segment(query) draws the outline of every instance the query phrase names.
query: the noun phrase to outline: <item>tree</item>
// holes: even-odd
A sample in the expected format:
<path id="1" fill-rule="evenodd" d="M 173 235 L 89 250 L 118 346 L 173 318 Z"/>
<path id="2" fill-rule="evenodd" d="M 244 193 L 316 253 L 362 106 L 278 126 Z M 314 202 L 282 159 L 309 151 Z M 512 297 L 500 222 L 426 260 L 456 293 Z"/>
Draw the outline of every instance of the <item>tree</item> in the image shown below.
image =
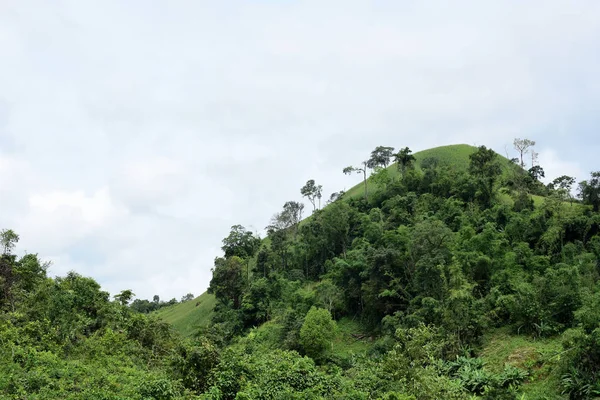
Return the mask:
<path id="1" fill-rule="evenodd" d="M 233 256 L 237 256 L 241 258 L 246 258 L 254 256 L 260 245 L 260 238 L 256 236 L 250 231 L 246 230 L 245 226 L 239 225 L 235 225 L 231 227 L 230 234 L 222 240 L 223 245 L 222 248 L 226 258 Z"/>
<path id="2" fill-rule="evenodd" d="M 45 280 L 47 270 L 51 264 L 50 262 L 41 262 L 36 254 L 27 254 L 15 263 L 13 271 L 17 280 L 19 289 L 25 292 L 32 292 L 38 284 Z"/>
<path id="3" fill-rule="evenodd" d="M 572 200 L 571 191 L 572 191 L 572 187 L 575 182 L 575 178 L 565 175 L 563 175 L 553 180 L 552 187 L 558 192 L 561 197 L 565 197 L 570 200 Z"/>
<path id="4" fill-rule="evenodd" d="M 385 189 L 389 183 L 390 183 L 391 179 L 389 175 L 389 170 L 386 168 L 381 167 L 377 166 L 379 167 L 375 167 L 374 173 L 368 178 L 373 182 L 379 187 Z"/>
<path id="5" fill-rule="evenodd" d="M 413 281 L 415 286 L 421 295 L 442 300 L 446 293 L 446 279 L 449 275 L 445 269 L 449 264 L 452 258 L 452 253 L 451 249 L 454 241 L 454 233 L 442 221 L 436 220 L 426 220 L 415 225 L 411 233 L 411 240 L 409 248 L 409 252 L 412 266 L 410 269 L 414 270 Z"/>
<path id="6" fill-rule="evenodd" d="M 324 354 L 327 348 L 335 336 L 336 330 L 336 324 L 333 320 L 331 314 L 328 310 L 317 308 L 313 306 L 308 312 L 306 316 L 303 324 L 300 330 L 300 343 L 304 349 L 307 355 L 314 359 L 320 359 Z"/>
<path id="7" fill-rule="evenodd" d="M 532 148 L 531 151 L 531 163 L 532 167 L 535 166 L 538 161 L 538 159 L 539 153 L 535 152 Z"/>
<path id="8" fill-rule="evenodd" d="M 521 168 L 525 168 L 524 155 L 528 153 L 530 148 L 531 148 L 535 145 L 535 141 L 529 140 L 530 139 L 525 139 L 515 138 L 513 142 L 513 145 L 515 149 L 519 154 L 520 164 Z"/>
<path id="9" fill-rule="evenodd" d="M 157 304 L 160 302 L 160 298 L 159 295 L 154 295 L 153 297 L 153 301 L 156 305 Z"/>
<path id="10" fill-rule="evenodd" d="M 339 191 L 341 192 L 335 192 L 331 194 L 329 200 L 327 201 L 327 205 L 328 204 L 332 203 L 340 199 L 344 196 L 345 192 L 343 191 Z"/>
<path id="11" fill-rule="evenodd" d="M 280 213 L 275 214 L 271 219 L 271 224 L 267 228 L 267 232 L 286 231 L 289 229 L 293 229 L 294 237 L 296 237 L 298 224 L 302 219 L 304 204 L 293 201 L 289 201 L 284 204 L 283 209 Z"/>
<path id="12" fill-rule="evenodd" d="M 186 343 L 181 343 L 177 348 L 175 354 L 172 358 L 171 365 L 175 376 L 179 378 L 185 387 L 196 391 L 199 393 L 206 391 L 211 370 L 218 364 L 219 358 L 219 354 L 218 350 L 214 344 L 204 337 L 200 337 L 192 347 Z M 172 398 L 171 396 L 167 397 L 152 397 L 157 398 Z"/>
<path id="13" fill-rule="evenodd" d="M 361 174 L 362 172 L 363 176 L 363 178 L 365 193 L 364 191 L 365 199 L 366 200 L 368 200 L 367 176 L 368 161 L 363 161 L 362 163 L 362 167 L 357 167 L 349 166 L 344 168 L 343 171 L 344 174 L 349 175 L 353 173 Z"/>
<path id="14" fill-rule="evenodd" d="M 113 296 L 121 305 L 126 306 L 129 302 L 135 295 L 130 289 L 127 289 L 122 291 L 118 294 Z"/>
<path id="15" fill-rule="evenodd" d="M 584 203 L 592 206 L 594 212 L 598 212 L 600 209 L 600 171 L 591 172 L 591 176 L 589 180 L 583 181 L 579 183 L 579 189 L 578 194 Z"/>
<path id="16" fill-rule="evenodd" d="M 409 148 L 410 147 L 405 147 L 398 152 L 394 155 L 398 168 L 401 173 L 403 178 L 407 169 L 411 167 L 416 159 Z"/>
<path id="17" fill-rule="evenodd" d="M 195 296 L 191 293 L 189 293 L 185 295 L 181 298 L 181 301 L 182 303 L 188 301 L 192 300 L 194 297 Z"/>
<path id="18" fill-rule="evenodd" d="M 329 279 L 324 279 L 315 286 L 315 290 L 318 298 L 323 305 L 330 313 L 334 314 L 335 310 L 341 308 L 343 305 L 343 293 L 341 289 L 337 286 Z"/>
<path id="19" fill-rule="evenodd" d="M 372 169 L 379 167 L 387 168 L 389 164 L 390 160 L 393 155 L 394 147 L 378 146 L 371 153 L 371 157 L 367 162 L 367 166 Z"/>
<path id="20" fill-rule="evenodd" d="M 484 146 L 480 146 L 477 151 L 469 156 L 470 161 L 469 166 L 469 173 L 478 179 L 479 193 L 485 205 L 488 205 L 493 197 L 493 189 L 495 183 L 502 172 L 500 165 L 496 162 L 497 154 L 492 149 L 488 149 Z"/>
<path id="21" fill-rule="evenodd" d="M 2 255 L 10 255 L 16 244 L 19 240 L 19 236 L 15 232 L 10 229 L 3 229 L 0 233 L 0 244 L 2 247 Z"/>
<path id="22" fill-rule="evenodd" d="M 545 177 L 545 173 L 542 167 L 538 165 L 533 165 L 528 171 L 530 177 L 535 181 L 537 181 Z"/>
<path id="23" fill-rule="evenodd" d="M 221 258 L 219 257 L 215 259 L 212 278 L 209 285 L 208 293 L 213 293 L 218 301 L 235 309 L 240 308 L 243 291 L 245 284 L 242 271 L 243 265 L 243 260 L 237 256 L 233 256 L 229 258 Z"/>
<path id="24" fill-rule="evenodd" d="M 320 207 L 320 201 L 322 194 L 322 185 L 316 185 L 314 180 L 310 179 L 301 189 L 301 194 L 303 197 L 307 197 L 313 206 L 313 211 L 316 210 L 316 200 L 319 199 L 319 209 Z"/>

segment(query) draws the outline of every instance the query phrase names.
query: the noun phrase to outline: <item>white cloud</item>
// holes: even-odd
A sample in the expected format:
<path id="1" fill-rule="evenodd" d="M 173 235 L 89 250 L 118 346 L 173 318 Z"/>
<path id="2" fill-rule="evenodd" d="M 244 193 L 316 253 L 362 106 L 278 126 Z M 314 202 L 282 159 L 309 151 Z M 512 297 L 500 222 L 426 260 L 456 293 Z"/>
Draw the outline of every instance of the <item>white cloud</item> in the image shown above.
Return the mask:
<path id="1" fill-rule="evenodd" d="M 47 193 L 33 195 L 29 200 L 29 204 L 32 212 L 43 214 L 54 214 L 63 212 L 75 214 L 81 218 L 82 222 L 95 226 L 105 223 L 115 212 L 114 206 L 111 201 L 107 188 L 103 188 L 90 196 L 86 196 L 83 191 L 69 192 L 56 191 Z"/>
<path id="2" fill-rule="evenodd" d="M 539 151 L 539 164 L 544 169 L 545 175 L 544 182 L 548 183 L 560 176 L 565 175 L 575 177 L 577 182 L 587 179 L 588 173 L 583 170 L 580 162 L 564 160 L 556 150 L 548 148 L 545 148 Z"/>

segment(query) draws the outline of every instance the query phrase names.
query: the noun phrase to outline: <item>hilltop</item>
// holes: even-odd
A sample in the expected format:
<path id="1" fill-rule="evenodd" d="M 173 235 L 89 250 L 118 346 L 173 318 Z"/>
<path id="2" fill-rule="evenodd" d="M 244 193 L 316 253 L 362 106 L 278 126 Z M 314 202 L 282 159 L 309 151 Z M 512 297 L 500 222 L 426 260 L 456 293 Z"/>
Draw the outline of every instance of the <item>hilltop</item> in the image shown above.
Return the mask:
<path id="1" fill-rule="evenodd" d="M 434 160 L 441 166 L 445 166 L 453 169 L 457 171 L 467 171 L 469 164 L 469 156 L 477 151 L 477 147 L 465 144 L 449 145 L 436 147 L 419 151 L 413 154 L 415 158 L 414 165 L 415 169 L 422 171 L 423 164 Z M 364 190 L 363 183 L 359 183 L 354 186 L 345 192 L 345 198 L 355 198 L 364 194 Z M 498 161 L 504 174 L 507 174 L 515 168 L 514 164 L 504 156 L 498 154 Z M 395 179 L 401 174 L 396 163 L 393 163 L 387 167 L 390 178 Z M 373 191 L 376 185 L 373 181 L 367 181 L 368 191 Z"/>

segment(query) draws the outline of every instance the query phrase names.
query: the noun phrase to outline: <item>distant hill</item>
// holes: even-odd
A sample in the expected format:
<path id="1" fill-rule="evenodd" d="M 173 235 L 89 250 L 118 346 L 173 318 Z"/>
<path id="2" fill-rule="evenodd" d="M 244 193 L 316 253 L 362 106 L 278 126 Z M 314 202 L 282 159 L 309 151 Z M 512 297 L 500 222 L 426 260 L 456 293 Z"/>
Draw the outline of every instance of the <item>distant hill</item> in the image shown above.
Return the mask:
<path id="1" fill-rule="evenodd" d="M 215 296 L 206 292 L 192 300 L 166 307 L 157 311 L 156 315 L 166 322 L 170 323 L 178 332 L 185 336 L 190 336 L 197 332 L 198 328 L 208 326 L 213 314 L 213 310 L 215 303 Z"/>

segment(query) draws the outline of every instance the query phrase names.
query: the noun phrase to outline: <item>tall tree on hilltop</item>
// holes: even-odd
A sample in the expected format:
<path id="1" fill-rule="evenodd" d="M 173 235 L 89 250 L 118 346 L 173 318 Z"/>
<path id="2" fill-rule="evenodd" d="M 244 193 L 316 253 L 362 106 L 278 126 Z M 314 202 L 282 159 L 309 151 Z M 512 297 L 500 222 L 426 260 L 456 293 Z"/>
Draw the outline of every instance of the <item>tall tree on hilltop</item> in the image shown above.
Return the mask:
<path id="1" fill-rule="evenodd" d="M 367 166 L 372 169 L 379 167 L 387 168 L 391 159 L 393 155 L 394 147 L 378 146 L 371 152 L 371 156 L 367 162 Z"/>
<path id="2" fill-rule="evenodd" d="M 266 229 L 271 232 L 278 231 L 286 231 L 292 228 L 295 238 L 297 231 L 298 225 L 302 218 L 304 204 L 294 201 L 289 201 L 285 203 L 281 212 L 274 215 L 271 220 L 271 224 Z"/>
<path id="3" fill-rule="evenodd" d="M 319 204 L 320 209 L 320 200 L 322 196 L 322 185 L 316 185 L 314 180 L 310 179 L 301 189 L 301 194 L 303 197 L 307 197 L 313 206 L 313 211 L 317 210 L 316 209 L 316 201 L 318 198 Z"/>
<path id="4" fill-rule="evenodd" d="M 409 147 L 405 147 L 395 154 L 394 155 L 395 161 L 399 170 L 401 174 L 403 178 L 406 170 L 410 168 L 413 164 L 415 160 L 416 160 Z"/>
<path id="5" fill-rule="evenodd" d="M 239 225 L 235 225 L 231 227 L 230 234 L 222 240 L 223 245 L 221 248 L 225 254 L 226 258 L 233 256 L 237 256 L 241 258 L 246 258 L 254 256 L 260 245 L 260 238 L 256 236 L 250 231 L 246 230 L 245 226 Z"/>
<path id="6" fill-rule="evenodd" d="M 579 183 L 579 192 L 578 194 L 585 204 L 592 205 L 593 211 L 598 212 L 600 209 L 600 171 L 595 171 L 591 172 L 591 176 L 589 180 L 583 181 Z"/>
<path id="7" fill-rule="evenodd" d="M 362 163 L 362 167 L 356 167 L 350 166 L 346 167 L 343 169 L 343 173 L 347 175 L 354 173 L 363 174 L 364 190 L 365 200 L 368 200 L 367 176 L 368 161 L 363 161 Z"/>
<path id="8" fill-rule="evenodd" d="M 519 154 L 520 164 L 521 168 L 525 169 L 525 166 L 524 155 L 528 153 L 531 148 L 535 145 L 535 141 L 529 140 L 530 139 L 525 139 L 515 138 L 513 142 L 513 145 L 515 149 Z"/>
<path id="9" fill-rule="evenodd" d="M 15 284 L 17 277 L 15 273 L 16 256 L 11 254 L 16 244 L 19 240 L 19 236 L 13 231 L 9 229 L 0 230 L 0 245 L 2 248 L 2 252 L 0 255 L 0 308 L 4 302 L 8 302 L 12 307 L 14 311 L 13 287 Z"/>
<path id="10" fill-rule="evenodd" d="M 3 229 L 0 233 L 0 245 L 2 248 L 2 255 L 10 255 L 16 244 L 19 240 L 19 236 L 15 232 L 10 229 Z"/>

